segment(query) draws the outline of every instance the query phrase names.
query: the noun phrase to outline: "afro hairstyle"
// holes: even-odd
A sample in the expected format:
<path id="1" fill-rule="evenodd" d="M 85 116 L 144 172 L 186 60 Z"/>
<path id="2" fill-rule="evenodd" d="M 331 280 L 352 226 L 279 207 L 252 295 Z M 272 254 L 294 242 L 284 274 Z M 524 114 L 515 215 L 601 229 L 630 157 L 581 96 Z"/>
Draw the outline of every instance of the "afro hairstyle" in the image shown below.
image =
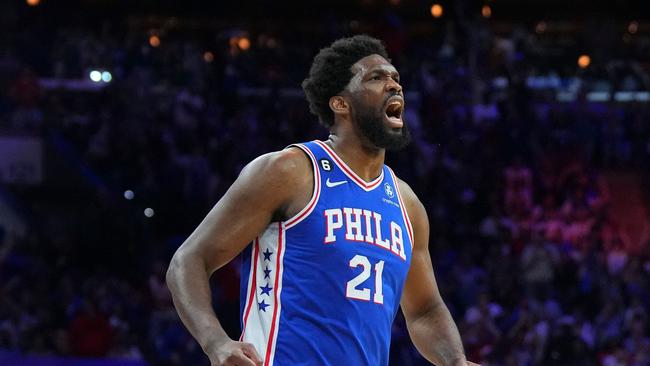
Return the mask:
<path id="1" fill-rule="evenodd" d="M 326 127 L 331 127 L 334 123 L 334 114 L 329 106 L 329 99 L 343 91 L 353 76 L 351 68 L 355 63 L 365 57 L 375 54 L 379 55 L 388 60 L 387 52 L 383 43 L 378 39 L 365 35 L 357 35 L 352 37 L 339 39 L 334 42 L 328 47 L 321 49 L 314 59 L 307 78 L 301 83 L 309 105 L 310 111 L 318 117 L 320 122 Z"/>

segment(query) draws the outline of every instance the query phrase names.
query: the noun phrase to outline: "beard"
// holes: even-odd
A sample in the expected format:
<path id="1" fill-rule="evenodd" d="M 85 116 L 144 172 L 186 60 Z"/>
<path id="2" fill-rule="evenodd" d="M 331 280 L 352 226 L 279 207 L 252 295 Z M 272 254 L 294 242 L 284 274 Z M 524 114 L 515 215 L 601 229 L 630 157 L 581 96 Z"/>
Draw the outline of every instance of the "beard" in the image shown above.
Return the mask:
<path id="1" fill-rule="evenodd" d="M 379 108 L 372 108 L 357 101 L 354 106 L 354 119 L 362 136 L 373 145 L 378 148 L 382 148 L 391 151 L 400 150 L 409 144 L 411 140 L 411 134 L 405 121 L 404 120 L 402 128 L 389 128 L 384 121 L 385 115 L 384 105 Z"/>

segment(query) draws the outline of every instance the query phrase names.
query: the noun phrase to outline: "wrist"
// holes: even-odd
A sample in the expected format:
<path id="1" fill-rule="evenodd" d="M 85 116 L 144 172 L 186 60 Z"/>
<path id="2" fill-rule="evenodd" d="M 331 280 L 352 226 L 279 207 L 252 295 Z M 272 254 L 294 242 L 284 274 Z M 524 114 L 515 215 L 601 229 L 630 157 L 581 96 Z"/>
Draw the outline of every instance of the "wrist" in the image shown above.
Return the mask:
<path id="1" fill-rule="evenodd" d="M 214 350 L 218 348 L 225 343 L 231 339 L 228 336 L 225 332 L 213 332 L 208 335 L 199 343 L 203 351 L 210 357 Z"/>
<path id="2" fill-rule="evenodd" d="M 465 355 L 460 355 L 452 360 L 449 364 L 449 366 L 466 366 L 466 362 L 467 363 Z"/>

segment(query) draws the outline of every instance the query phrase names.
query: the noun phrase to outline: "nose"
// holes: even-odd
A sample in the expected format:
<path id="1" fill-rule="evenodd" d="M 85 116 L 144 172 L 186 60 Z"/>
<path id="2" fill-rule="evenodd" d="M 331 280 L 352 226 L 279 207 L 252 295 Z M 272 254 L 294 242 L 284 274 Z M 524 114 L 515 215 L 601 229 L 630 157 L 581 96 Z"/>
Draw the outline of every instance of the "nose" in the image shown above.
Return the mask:
<path id="1" fill-rule="evenodd" d="M 389 78 L 389 81 L 387 82 L 386 87 L 387 91 L 401 93 L 402 91 L 402 87 L 399 82 L 395 81 L 393 78 Z"/>

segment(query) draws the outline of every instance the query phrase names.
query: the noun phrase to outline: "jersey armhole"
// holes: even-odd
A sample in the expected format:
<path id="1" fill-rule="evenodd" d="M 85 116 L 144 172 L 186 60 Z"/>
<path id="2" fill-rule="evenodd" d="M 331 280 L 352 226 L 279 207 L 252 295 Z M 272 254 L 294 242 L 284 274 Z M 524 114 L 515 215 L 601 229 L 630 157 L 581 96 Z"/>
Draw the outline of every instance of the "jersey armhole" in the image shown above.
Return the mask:
<path id="1" fill-rule="evenodd" d="M 300 222 L 310 214 L 315 207 L 320 195 L 321 185 L 320 171 L 319 171 L 316 158 L 310 149 L 302 144 L 291 144 L 287 148 L 295 147 L 300 149 L 310 160 L 312 167 L 313 180 L 314 184 L 312 191 L 312 195 L 305 207 L 292 217 L 282 222 L 282 224 L 285 230 L 294 226 Z"/>
<path id="2" fill-rule="evenodd" d="M 407 229 L 407 234 L 411 243 L 411 250 L 415 246 L 413 231 L 409 216 L 406 207 L 406 203 L 404 200 L 399 187 L 399 181 L 392 169 L 387 166 L 386 167 L 389 172 L 391 176 L 396 189 L 399 201 L 403 219 Z"/>

